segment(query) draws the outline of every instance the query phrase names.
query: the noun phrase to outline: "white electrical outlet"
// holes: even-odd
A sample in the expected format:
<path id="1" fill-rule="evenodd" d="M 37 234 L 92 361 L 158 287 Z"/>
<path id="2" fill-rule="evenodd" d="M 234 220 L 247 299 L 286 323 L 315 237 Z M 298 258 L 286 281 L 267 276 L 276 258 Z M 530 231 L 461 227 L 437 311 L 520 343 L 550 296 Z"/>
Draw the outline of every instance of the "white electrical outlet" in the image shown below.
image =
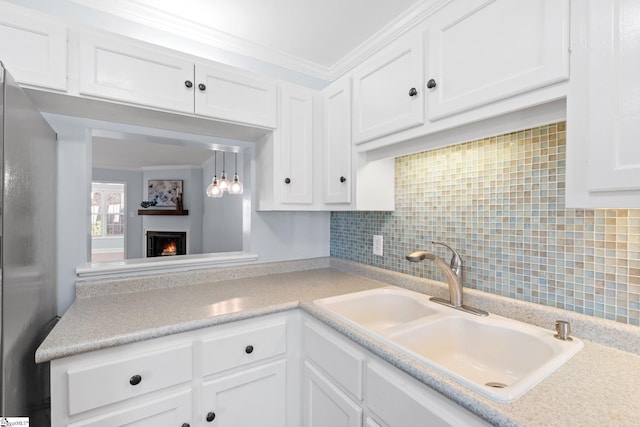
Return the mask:
<path id="1" fill-rule="evenodd" d="M 383 236 L 379 235 L 373 235 L 373 253 L 374 255 L 383 256 Z"/>

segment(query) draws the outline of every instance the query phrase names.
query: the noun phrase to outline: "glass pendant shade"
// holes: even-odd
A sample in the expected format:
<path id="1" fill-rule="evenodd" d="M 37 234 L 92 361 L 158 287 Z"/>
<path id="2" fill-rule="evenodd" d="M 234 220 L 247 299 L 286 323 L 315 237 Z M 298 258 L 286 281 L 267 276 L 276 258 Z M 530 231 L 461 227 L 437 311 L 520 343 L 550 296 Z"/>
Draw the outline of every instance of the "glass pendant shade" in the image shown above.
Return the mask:
<path id="1" fill-rule="evenodd" d="M 218 198 L 222 197 L 223 193 L 224 192 L 220 189 L 219 184 L 217 180 L 217 177 L 214 176 L 212 182 L 207 188 L 206 192 L 208 197 L 217 198 Z"/>
<path id="2" fill-rule="evenodd" d="M 207 187 L 206 192 L 207 196 L 213 198 L 218 198 L 222 197 L 223 193 L 219 185 L 217 177 L 217 151 L 214 151 L 214 176 L 210 185 Z"/>
<path id="3" fill-rule="evenodd" d="M 233 181 L 230 183 L 229 190 L 228 190 L 230 194 L 238 195 L 243 193 L 243 186 L 239 179 L 239 177 L 237 171 L 237 153 L 233 153 L 235 154 L 235 171 Z"/>
<path id="4" fill-rule="evenodd" d="M 232 194 L 242 194 L 243 192 L 243 186 L 239 180 L 237 173 L 236 173 L 233 180 L 230 185 L 229 189 L 229 193 Z"/>
<path id="5" fill-rule="evenodd" d="M 218 187 L 223 191 L 228 191 L 229 189 L 230 183 L 226 176 L 226 174 L 224 170 L 223 171 L 221 177 L 221 178 L 218 182 Z"/>
<path id="6" fill-rule="evenodd" d="M 211 183 L 206 190 L 207 197 L 218 198 L 222 197 L 225 191 L 235 195 L 242 194 L 243 192 L 243 186 L 239 179 L 237 171 L 237 153 L 235 153 L 235 166 L 236 170 L 234 176 L 233 181 L 229 181 L 226 175 L 225 168 L 225 155 L 223 151 L 223 169 L 220 181 L 217 178 L 217 151 L 214 151 L 214 176 Z"/>

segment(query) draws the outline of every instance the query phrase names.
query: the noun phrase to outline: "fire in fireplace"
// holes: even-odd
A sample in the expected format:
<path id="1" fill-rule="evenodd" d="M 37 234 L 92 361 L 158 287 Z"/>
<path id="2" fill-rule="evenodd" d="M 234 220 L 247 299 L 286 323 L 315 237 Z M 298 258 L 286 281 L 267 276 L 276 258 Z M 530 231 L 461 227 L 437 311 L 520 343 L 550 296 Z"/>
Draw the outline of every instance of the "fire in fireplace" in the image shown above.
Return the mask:
<path id="1" fill-rule="evenodd" d="M 147 257 L 173 256 L 186 254 L 186 232 L 164 231 L 147 231 Z"/>

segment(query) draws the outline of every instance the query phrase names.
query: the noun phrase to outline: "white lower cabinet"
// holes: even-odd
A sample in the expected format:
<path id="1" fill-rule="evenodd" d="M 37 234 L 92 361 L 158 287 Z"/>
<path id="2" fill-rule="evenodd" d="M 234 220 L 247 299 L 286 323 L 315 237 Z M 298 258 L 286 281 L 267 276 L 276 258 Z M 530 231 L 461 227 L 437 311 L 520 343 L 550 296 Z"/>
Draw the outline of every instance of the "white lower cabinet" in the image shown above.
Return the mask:
<path id="1" fill-rule="evenodd" d="M 320 427 L 324 426 L 341 427 L 362 427 L 362 408 L 342 391 L 333 383 L 309 362 L 305 362 L 303 378 L 303 389 L 304 425 L 311 427 Z"/>
<path id="2" fill-rule="evenodd" d="M 54 360 L 51 364 L 52 426 L 89 426 L 184 427 L 213 425 L 238 427 L 251 426 L 280 427 L 293 424 L 288 420 L 297 418 L 297 405 L 287 405 L 289 384 L 300 382 L 295 376 L 297 371 L 296 364 L 287 362 L 296 356 L 291 354 L 287 343 L 297 325 L 287 326 L 298 319 L 297 312 L 288 312 L 239 321 L 194 331 L 125 345 Z"/>
<path id="3" fill-rule="evenodd" d="M 332 329 L 309 317 L 305 317 L 303 335 L 303 355 L 305 363 L 303 402 L 304 427 L 360 426 L 375 427 L 440 426 L 488 426 L 485 422 L 470 412 L 358 346 Z"/>
<path id="4" fill-rule="evenodd" d="M 282 427 L 286 418 L 286 361 L 283 359 L 204 382 L 202 389 L 203 413 L 200 422 L 204 425 L 210 424 L 220 427 L 250 427 L 254 426 L 269 427 Z"/>
<path id="5" fill-rule="evenodd" d="M 422 425 L 437 426 L 455 425 L 478 426 L 487 425 L 476 416 L 365 350 L 321 322 L 297 311 L 289 311 L 77 355 L 51 361 L 51 411 L 53 427 L 65 426 L 206 427 L 299 427 L 401 427 Z"/>
<path id="6" fill-rule="evenodd" d="M 486 426 L 487 424 L 463 408 L 436 392 L 418 382 L 385 363 L 375 362 L 369 362 L 366 371 L 366 380 L 365 399 L 368 417 L 378 425 L 382 427 L 396 427 L 426 425 L 431 427 L 458 426 Z"/>
<path id="7" fill-rule="evenodd" d="M 111 426 L 133 425 L 137 426 L 158 425 L 182 425 L 191 423 L 191 410 L 193 367 L 193 347 L 190 339 L 167 337 L 160 339 L 126 345 L 51 361 L 51 410 L 52 426 Z M 169 424 L 170 419 L 178 424 Z M 158 420 L 159 424 L 152 424 Z"/>
<path id="8" fill-rule="evenodd" d="M 102 427 L 125 426 L 132 427 L 185 426 L 191 418 L 192 404 L 192 393 L 190 388 L 181 391 L 138 404 L 128 405 L 121 409 L 117 410 L 69 424 L 70 427 Z"/>

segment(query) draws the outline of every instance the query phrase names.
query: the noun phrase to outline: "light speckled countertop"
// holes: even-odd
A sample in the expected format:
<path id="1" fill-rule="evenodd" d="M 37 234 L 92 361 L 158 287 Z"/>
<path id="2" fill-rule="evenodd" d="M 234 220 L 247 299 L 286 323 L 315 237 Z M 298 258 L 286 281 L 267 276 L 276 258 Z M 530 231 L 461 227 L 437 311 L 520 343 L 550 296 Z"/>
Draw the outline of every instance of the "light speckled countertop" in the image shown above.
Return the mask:
<path id="1" fill-rule="evenodd" d="M 615 336 L 630 337 L 636 340 L 631 349 L 634 350 L 640 341 L 640 328 L 566 315 L 579 324 L 574 334 L 585 341 L 585 348 L 542 382 L 516 401 L 508 404 L 494 402 L 462 386 L 435 371 L 320 310 L 312 303 L 315 299 L 395 284 L 441 297 L 445 289 L 442 283 L 410 277 L 339 260 L 287 264 L 283 269 L 281 264 L 265 267 L 238 267 L 207 273 L 178 273 L 172 276 L 116 280 L 80 283 L 76 301 L 38 349 L 36 359 L 39 363 L 80 353 L 153 338 L 266 314 L 299 308 L 337 330 L 372 352 L 475 413 L 496 425 L 523 425 L 523 426 L 640 426 L 640 356 L 593 342 L 609 328 Z M 482 294 L 465 289 L 465 295 L 477 306 L 492 311 L 493 305 L 501 306 L 501 298 Z M 519 309 L 520 314 L 538 321 L 558 314 L 552 309 L 530 307 L 525 303 L 528 310 Z M 188 284 L 191 280 L 201 281 L 199 284 Z M 580 336 L 580 326 L 587 336 Z M 209 277 L 209 281 L 202 282 L 203 277 Z M 504 311 L 496 313 L 506 317 Z"/>

